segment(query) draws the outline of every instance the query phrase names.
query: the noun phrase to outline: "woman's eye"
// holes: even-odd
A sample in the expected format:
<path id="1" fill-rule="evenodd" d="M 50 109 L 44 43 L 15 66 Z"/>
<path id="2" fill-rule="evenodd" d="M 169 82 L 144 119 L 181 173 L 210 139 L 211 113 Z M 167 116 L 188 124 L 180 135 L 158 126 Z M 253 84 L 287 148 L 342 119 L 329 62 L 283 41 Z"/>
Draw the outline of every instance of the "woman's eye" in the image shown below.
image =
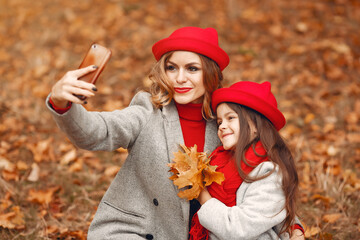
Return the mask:
<path id="1" fill-rule="evenodd" d="M 166 66 L 166 70 L 171 71 L 175 70 L 175 67 L 171 65 L 167 65 L 169 66 Z"/>
<path id="2" fill-rule="evenodd" d="M 189 66 L 189 71 L 194 72 L 194 71 L 198 71 L 199 69 L 199 68 L 191 66 L 190 68 Z"/>

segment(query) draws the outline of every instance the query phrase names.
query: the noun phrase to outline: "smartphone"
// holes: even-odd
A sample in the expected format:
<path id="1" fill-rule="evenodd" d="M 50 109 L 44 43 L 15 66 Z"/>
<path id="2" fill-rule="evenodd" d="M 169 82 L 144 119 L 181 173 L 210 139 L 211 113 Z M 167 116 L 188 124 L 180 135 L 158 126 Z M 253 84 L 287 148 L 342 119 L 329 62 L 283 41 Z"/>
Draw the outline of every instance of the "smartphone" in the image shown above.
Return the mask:
<path id="1" fill-rule="evenodd" d="M 99 76 L 103 70 L 106 64 L 110 59 L 112 53 L 111 50 L 96 43 L 93 43 L 87 53 L 85 57 L 79 67 L 79 68 L 83 68 L 92 65 L 96 65 L 98 68 L 94 71 L 87 74 L 79 78 L 79 80 L 82 80 L 91 83 L 95 84 Z M 86 98 L 85 96 L 73 94 L 81 100 L 85 100 Z"/>
<path id="2" fill-rule="evenodd" d="M 109 60 L 111 56 L 111 50 L 96 43 L 93 43 L 87 53 L 85 57 L 79 67 L 79 68 L 83 68 L 91 65 L 95 65 L 99 67 L 94 71 L 87 74 L 79 78 L 79 80 L 82 80 L 91 83 L 95 84 L 99 76 L 103 70 L 106 64 Z"/>

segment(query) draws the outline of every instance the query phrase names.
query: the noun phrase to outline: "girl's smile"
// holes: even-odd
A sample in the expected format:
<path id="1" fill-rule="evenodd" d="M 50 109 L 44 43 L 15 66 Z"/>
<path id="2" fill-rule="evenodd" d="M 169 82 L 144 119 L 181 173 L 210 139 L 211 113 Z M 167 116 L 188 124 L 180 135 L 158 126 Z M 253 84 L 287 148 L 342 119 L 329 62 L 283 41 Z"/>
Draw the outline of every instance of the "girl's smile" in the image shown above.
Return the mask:
<path id="1" fill-rule="evenodd" d="M 227 133 L 229 134 L 222 134 L 222 138 L 225 138 L 233 134 L 231 133 Z"/>

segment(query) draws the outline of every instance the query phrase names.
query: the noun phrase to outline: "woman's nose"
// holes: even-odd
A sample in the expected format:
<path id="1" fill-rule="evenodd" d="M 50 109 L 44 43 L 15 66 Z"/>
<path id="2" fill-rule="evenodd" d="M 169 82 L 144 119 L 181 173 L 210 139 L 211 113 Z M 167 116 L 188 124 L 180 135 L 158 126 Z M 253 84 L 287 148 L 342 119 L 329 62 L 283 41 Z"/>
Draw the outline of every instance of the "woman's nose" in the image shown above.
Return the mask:
<path id="1" fill-rule="evenodd" d="M 179 70 L 177 75 L 176 77 L 176 81 L 179 83 L 183 83 L 187 81 L 185 71 L 183 70 Z"/>

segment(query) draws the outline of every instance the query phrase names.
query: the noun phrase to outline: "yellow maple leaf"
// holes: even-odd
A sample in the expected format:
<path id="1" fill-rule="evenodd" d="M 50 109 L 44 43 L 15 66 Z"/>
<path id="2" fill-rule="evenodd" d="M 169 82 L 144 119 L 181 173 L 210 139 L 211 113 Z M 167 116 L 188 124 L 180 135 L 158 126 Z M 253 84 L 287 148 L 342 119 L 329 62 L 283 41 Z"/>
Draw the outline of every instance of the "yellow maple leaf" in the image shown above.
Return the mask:
<path id="1" fill-rule="evenodd" d="M 208 167 L 203 170 L 205 186 L 209 186 L 210 185 L 214 182 L 218 183 L 219 185 L 224 180 L 224 176 L 223 173 L 215 171 L 217 167 L 209 165 L 210 166 L 206 166 Z"/>
<path id="2" fill-rule="evenodd" d="M 214 182 L 220 184 L 224 179 L 224 174 L 216 171 L 217 166 L 212 166 L 209 164 L 210 160 L 205 152 L 197 152 L 197 145 L 189 148 L 184 145 L 180 145 L 183 151 L 179 150 L 178 152 L 174 153 L 173 163 L 167 164 L 170 168 L 169 172 L 172 172 L 173 174 L 169 179 L 173 181 L 173 184 L 177 186 L 180 190 L 178 194 L 179 197 L 184 199 L 191 200 L 198 197 L 200 193 L 205 187 L 210 185 Z"/>

